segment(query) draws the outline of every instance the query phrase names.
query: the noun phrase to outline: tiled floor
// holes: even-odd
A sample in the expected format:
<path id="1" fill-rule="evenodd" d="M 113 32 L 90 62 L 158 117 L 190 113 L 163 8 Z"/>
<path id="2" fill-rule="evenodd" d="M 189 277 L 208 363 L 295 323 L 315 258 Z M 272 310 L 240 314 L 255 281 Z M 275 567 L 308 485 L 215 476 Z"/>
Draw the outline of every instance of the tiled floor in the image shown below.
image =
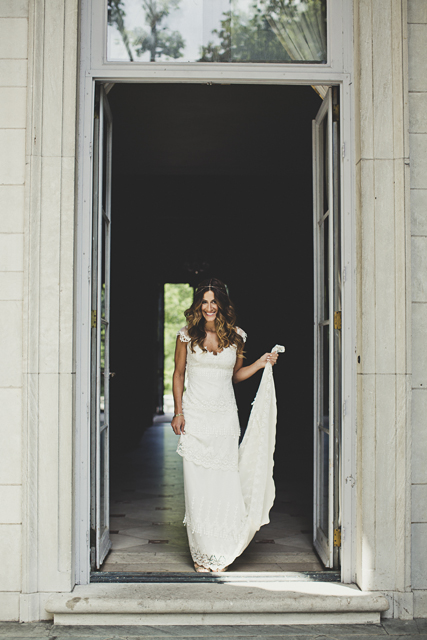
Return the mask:
<path id="1" fill-rule="evenodd" d="M 148 572 L 194 572 L 188 547 L 186 530 L 182 523 L 184 511 L 182 460 L 176 453 L 177 439 L 170 426 L 170 416 L 155 419 L 153 426 L 146 431 L 137 449 L 123 457 L 120 467 L 112 470 L 111 489 L 110 523 L 112 548 L 103 565 L 102 571 Z M 275 504 L 270 515 L 271 522 L 259 531 L 249 546 L 230 568 L 229 572 L 244 571 L 319 571 L 323 568 L 312 548 L 312 521 L 311 504 L 276 482 L 277 494 Z"/>

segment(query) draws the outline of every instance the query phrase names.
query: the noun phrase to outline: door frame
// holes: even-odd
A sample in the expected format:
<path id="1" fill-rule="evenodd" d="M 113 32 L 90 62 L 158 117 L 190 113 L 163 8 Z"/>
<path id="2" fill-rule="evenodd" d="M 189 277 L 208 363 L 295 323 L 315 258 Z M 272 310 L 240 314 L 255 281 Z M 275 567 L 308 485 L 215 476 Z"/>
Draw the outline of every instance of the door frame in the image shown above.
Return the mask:
<path id="1" fill-rule="evenodd" d="M 181 83 L 211 83 L 339 86 L 340 95 L 341 185 L 340 204 L 341 216 L 342 288 L 342 466 L 340 475 L 342 510 L 341 580 L 345 583 L 355 582 L 356 578 L 356 301 L 355 149 L 353 80 L 352 75 L 352 43 L 349 38 L 343 42 L 343 65 L 348 71 L 337 72 L 331 65 L 305 65 L 196 63 L 176 64 L 105 64 L 99 69 L 91 68 L 91 0 L 81 0 L 81 46 L 78 113 L 78 139 L 75 277 L 75 360 L 76 364 L 74 478 L 74 578 L 76 584 L 88 584 L 90 580 L 90 370 L 91 297 L 92 165 L 93 115 L 96 82 Z M 352 17 L 350 6 L 345 17 L 351 27 Z"/>

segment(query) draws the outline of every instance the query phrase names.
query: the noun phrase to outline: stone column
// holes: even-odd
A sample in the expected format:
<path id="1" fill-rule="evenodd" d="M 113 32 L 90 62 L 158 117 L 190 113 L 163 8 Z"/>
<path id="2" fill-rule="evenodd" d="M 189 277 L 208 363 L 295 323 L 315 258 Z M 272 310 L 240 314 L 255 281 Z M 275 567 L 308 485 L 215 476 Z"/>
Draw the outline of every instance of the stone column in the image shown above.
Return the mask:
<path id="1" fill-rule="evenodd" d="M 356 167 L 357 273 L 357 334 L 358 378 L 357 438 L 358 445 L 357 506 L 357 582 L 362 589 L 379 590 L 389 596 L 390 610 L 388 616 L 412 618 L 412 602 L 410 564 L 410 415 L 411 373 L 410 350 L 410 251 L 409 176 L 407 108 L 407 35 L 406 0 L 354 0 Z"/>
<path id="2" fill-rule="evenodd" d="M 29 16 L 29 62 L 26 154 L 27 152 L 26 195 L 24 295 L 24 337 L 23 470 L 24 488 L 21 620 L 38 620 L 43 609 L 43 592 L 68 591 L 72 588 L 72 532 L 73 384 L 74 378 L 73 339 L 74 215 L 77 59 L 77 0 L 31 0 Z"/>
<path id="3" fill-rule="evenodd" d="M 21 500 L 22 496 L 21 455 L 22 357 L 22 332 L 23 274 L 24 265 L 23 250 L 24 189 L 25 173 L 26 82 L 27 78 L 27 36 L 28 10 L 25 2 L 1 2 L 0 8 L 0 272 L 0 451 L 0 620 L 16 620 L 19 616 L 19 593 L 21 589 L 21 549 L 22 523 Z"/>
<path id="4" fill-rule="evenodd" d="M 427 76 L 425 68 L 425 58 L 427 51 L 427 3 L 423 0 L 408 0 L 409 102 L 409 128 L 411 175 L 412 295 L 412 491 L 412 586 L 414 590 L 414 617 L 427 617 L 427 429 L 427 233 Z"/>

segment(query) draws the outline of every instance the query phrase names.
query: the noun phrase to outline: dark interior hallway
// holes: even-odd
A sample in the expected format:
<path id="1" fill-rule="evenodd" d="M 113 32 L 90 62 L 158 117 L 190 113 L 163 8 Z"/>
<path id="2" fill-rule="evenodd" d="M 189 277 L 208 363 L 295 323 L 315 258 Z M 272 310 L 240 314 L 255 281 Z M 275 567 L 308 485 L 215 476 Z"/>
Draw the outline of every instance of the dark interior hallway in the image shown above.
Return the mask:
<path id="1" fill-rule="evenodd" d="M 206 277 L 218 277 L 227 283 L 238 313 L 238 324 L 247 332 L 246 357 L 249 364 L 277 343 L 286 345 L 286 353 L 275 371 L 278 417 L 274 478 L 279 492 L 271 524 L 259 534 L 276 542 L 254 542 L 235 566 L 246 567 L 255 550 L 258 566 L 298 565 L 296 547 L 306 548 L 311 529 L 312 507 L 313 437 L 313 255 L 311 123 L 322 101 L 311 87 L 292 86 L 153 84 L 115 84 L 108 95 L 113 115 L 113 175 L 111 289 L 111 370 L 115 373 L 110 386 L 111 515 L 113 547 L 105 565 L 126 566 L 140 554 L 151 561 L 139 564 L 152 570 L 170 570 L 172 552 L 182 571 L 191 570 L 182 520 L 182 486 L 172 481 L 180 465 L 170 427 L 151 426 L 158 399 L 159 347 L 163 338 L 158 322 L 159 293 L 166 282 L 184 282 L 194 286 Z M 244 431 L 259 382 L 259 375 L 235 387 L 241 425 Z M 291 530 L 298 533 L 300 543 L 292 542 L 293 556 L 277 540 L 288 540 Z M 305 561 L 314 565 L 317 559 L 304 555 Z"/>

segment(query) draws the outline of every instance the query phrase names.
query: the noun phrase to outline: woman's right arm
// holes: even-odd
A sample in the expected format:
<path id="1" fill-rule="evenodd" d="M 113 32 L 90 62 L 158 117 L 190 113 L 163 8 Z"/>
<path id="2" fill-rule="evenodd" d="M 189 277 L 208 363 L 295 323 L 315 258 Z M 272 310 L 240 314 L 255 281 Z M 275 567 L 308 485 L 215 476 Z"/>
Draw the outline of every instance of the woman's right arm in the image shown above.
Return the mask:
<path id="1" fill-rule="evenodd" d="M 173 377 L 174 414 L 183 414 L 182 403 L 182 398 L 184 389 L 184 385 L 187 350 L 187 343 L 181 342 L 179 335 L 176 342 L 175 359 L 175 367 Z M 185 420 L 183 415 L 179 415 L 174 417 L 171 423 L 173 429 L 177 436 L 184 432 Z"/>

